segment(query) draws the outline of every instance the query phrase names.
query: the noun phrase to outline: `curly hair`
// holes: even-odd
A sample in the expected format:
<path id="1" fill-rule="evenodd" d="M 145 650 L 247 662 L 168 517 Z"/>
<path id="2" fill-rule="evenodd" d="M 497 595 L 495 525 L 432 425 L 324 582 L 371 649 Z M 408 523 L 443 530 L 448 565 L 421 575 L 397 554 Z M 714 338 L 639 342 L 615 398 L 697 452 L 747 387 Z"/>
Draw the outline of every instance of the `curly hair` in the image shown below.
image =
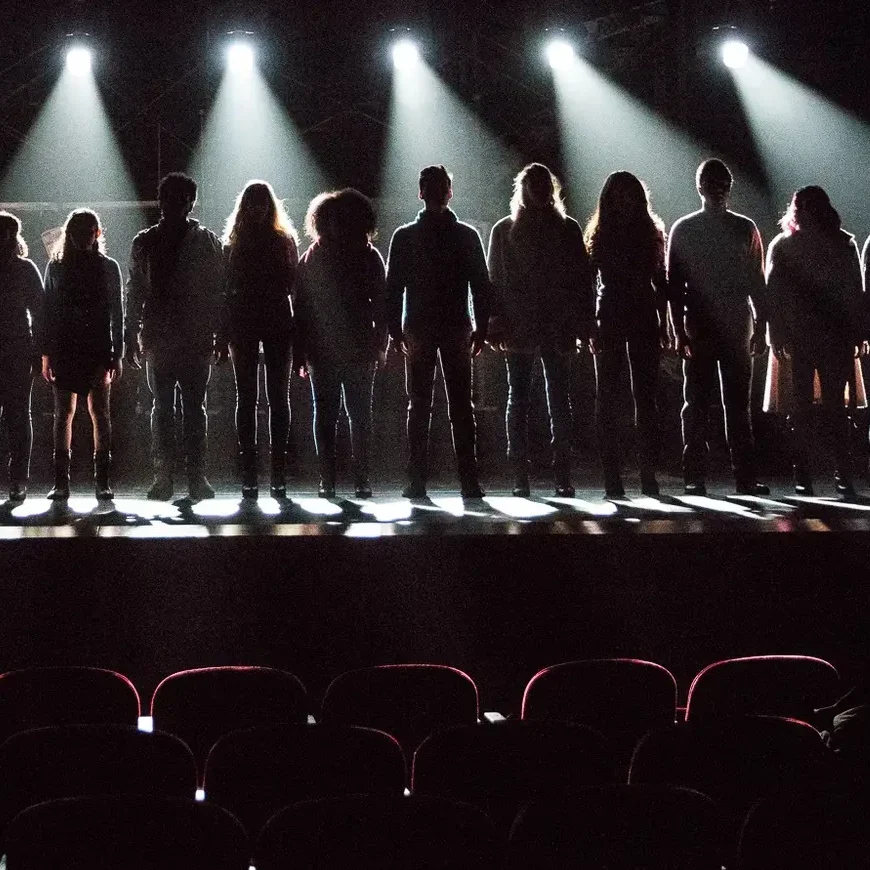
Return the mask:
<path id="1" fill-rule="evenodd" d="M 246 215 L 251 206 L 252 201 L 261 196 L 267 203 L 267 218 L 263 226 L 267 227 L 266 234 L 293 240 L 298 245 L 298 236 L 282 200 L 278 199 L 270 183 L 260 180 L 253 180 L 248 182 L 243 190 L 238 196 L 233 210 L 227 219 L 222 239 L 223 244 L 231 247 L 237 244 L 243 244 L 253 236 L 260 235 L 257 231 L 261 227 L 253 225 L 249 226 L 246 220 Z"/>
<path id="2" fill-rule="evenodd" d="M 530 206 L 528 192 L 529 187 L 538 186 L 542 189 L 549 189 L 550 197 L 549 204 L 561 217 L 565 217 L 566 211 L 562 196 L 562 187 L 560 181 L 545 165 L 538 163 L 531 163 L 524 167 L 513 180 L 513 193 L 510 205 L 511 216 L 514 221 L 518 219 L 523 209 Z"/>
<path id="3" fill-rule="evenodd" d="M 664 248 L 664 223 L 652 210 L 646 185 L 632 173 L 622 170 L 608 176 L 600 193 L 597 206 L 585 229 L 585 240 L 593 261 L 599 264 L 634 255 L 647 258 L 647 262 L 654 267 L 663 256 Z"/>
<path id="4" fill-rule="evenodd" d="M 161 179 L 158 186 L 158 200 L 180 195 L 188 199 L 192 202 L 196 202 L 198 190 L 197 182 L 193 178 L 182 172 L 171 172 Z"/>
<path id="5" fill-rule="evenodd" d="M 72 234 L 77 231 L 90 231 L 97 230 L 98 234 L 90 250 L 102 254 L 106 253 L 105 238 L 99 216 L 95 211 L 88 209 L 78 209 L 71 212 L 67 218 L 61 235 L 52 254 L 52 259 L 62 261 L 73 251 L 77 250 L 72 241 Z"/>
<path id="6" fill-rule="evenodd" d="M 321 194 L 313 200 L 309 207 L 306 217 L 306 235 L 316 241 L 328 241 L 350 246 L 360 246 L 370 243 L 376 236 L 376 212 L 370 199 L 355 188 L 346 188 L 341 190 Z"/>
<path id="7" fill-rule="evenodd" d="M 842 228 L 841 216 L 833 206 L 826 191 L 819 186 L 811 185 L 797 190 L 794 194 L 788 208 L 779 223 L 783 232 L 790 235 L 808 227 L 814 227 L 829 235 L 836 235 Z"/>
<path id="8" fill-rule="evenodd" d="M 0 227 L 5 233 L 15 237 L 16 252 L 18 257 L 26 258 L 29 252 L 27 244 L 22 235 L 22 226 L 20 220 L 14 215 L 4 210 L 0 211 Z"/>

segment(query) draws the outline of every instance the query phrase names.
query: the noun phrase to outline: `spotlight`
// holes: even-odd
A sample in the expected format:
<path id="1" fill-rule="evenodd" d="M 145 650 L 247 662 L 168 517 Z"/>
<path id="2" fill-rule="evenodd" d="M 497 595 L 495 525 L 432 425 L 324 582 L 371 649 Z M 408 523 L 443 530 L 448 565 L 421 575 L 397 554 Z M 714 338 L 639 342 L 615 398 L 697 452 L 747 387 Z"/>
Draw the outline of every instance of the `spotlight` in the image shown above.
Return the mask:
<path id="1" fill-rule="evenodd" d="M 546 51 L 546 55 L 549 65 L 555 70 L 568 68 L 574 63 L 575 57 L 575 53 L 573 45 L 565 39 L 553 39 L 547 46 Z"/>
<path id="2" fill-rule="evenodd" d="M 70 73 L 76 76 L 85 76 L 91 71 L 92 65 L 92 52 L 88 49 L 82 46 L 73 46 L 67 51 L 66 58 L 66 66 Z"/>
<path id="3" fill-rule="evenodd" d="M 739 69 L 746 65 L 749 55 L 749 48 L 747 44 L 740 39 L 732 38 L 727 40 L 723 43 L 721 48 L 722 60 L 727 67 L 733 69 Z"/>
<path id="4" fill-rule="evenodd" d="M 414 68 L 420 62 L 420 54 L 418 46 L 411 39 L 402 39 L 394 45 L 392 52 L 395 69 L 406 70 Z"/>
<path id="5" fill-rule="evenodd" d="M 249 41 L 237 39 L 229 44 L 227 51 L 227 57 L 228 67 L 231 73 L 242 75 L 248 75 L 252 73 L 255 63 L 255 54 L 253 48 Z"/>

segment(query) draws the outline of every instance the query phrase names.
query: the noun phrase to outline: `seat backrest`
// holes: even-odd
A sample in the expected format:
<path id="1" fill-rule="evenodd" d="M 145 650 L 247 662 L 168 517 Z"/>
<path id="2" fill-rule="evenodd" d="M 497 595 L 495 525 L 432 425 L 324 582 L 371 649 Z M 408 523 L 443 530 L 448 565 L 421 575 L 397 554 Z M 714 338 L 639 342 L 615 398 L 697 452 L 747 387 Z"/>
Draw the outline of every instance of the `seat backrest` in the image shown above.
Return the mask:
<path id="1" fill-rule="evenodd" d="M 475 724 L 479 717 L 478 691 L 474 681 L 462 671 L 444 665 L 408 664 L 378 666 L 346 672 L 332 681 L 323 698 L 321 712 L 322 722 L 370 727 L 390 733 L 399 741 L 409 759 L 422 740 L 435 730 L 456 725 Z"/>
<path id="2" fill-rule="evenodd" d="M 572 867 L 578 870 L 635 870 L 638 866 L 651 870 L 719 870 L 724 862 L 726 851 L 722 821 L 718 808 L 711 799 L 695 791 L 678 787 L 612 785 L 582 790 L 559 800 L 535 801 L 520 811 L 511 829 L 507 869 Z"/>
<path id="3" fill-rule="evenodd" d="M 48 667 L 16 670 L 0 675 L 0 742 L 13 733 L 46 726 L 70 724 L 115 724 L 136 725 L 140 710 L 139 696 L 132 682 L 122 675 L 110 670 L 87 667 Z"/>
<path id="4" fill-rule="evenodd" d="M 26 809 L 13 820 L 8 829 L 6 867 L 21 870 L 108 870 L 113 867 L 128 870 L 166 870 L 171 867 L 192 870 L 248 870 L 250 853 L 247 838 L 238 820 L 221 808 L 192 800 L 137 796 L 91 796 L 50 801 Z"/>
<path id="5" fill-rule="evenodd" d="M 507 830 L 518 808 L 531 799 L 586 786 L 603 784 L 611 779 L 612 757 L 602 735 L 584 726 L 566 723 L 505 720 L 497 723 L 458 727 L 434 734 L 424 741 L 415 754 L 413 763 L 412 790 L 414 794 L 438 796 L 475 805 L 487 812 L 499 830 Z"/>
<path id="6" fill-rule="evenodd" d="M 762 796 L 812 784 L 821 786 L 837 781 L 836 759 L 823 742 L 819 733 L 808 724 L 796 720 L 774 717 L 749 716 L 730 719 L 708 719 L 650 732 L 638 743 L 631 763 L 629 783 L 680 785 L 698 790 L 718 801 L 733 821 L 742 817 L 755 800 Z"/>
<path id="7" fill-rule="evenodd" d="M 402 795 L 405 785 L 405 763 L 401 748 L 395 739 L 385 733 L 366 728 L 319 724 L 259 727 L 230 733 L 219 739 L 209 754 L 206 766 L 205 783 L 206 799 L 217 803 L 234 813 L 241 820 L 252 839 L 276 811 L 287 805 L 308 799 L 363 794 Z"/>
<path id="8" fill-rule="evenodd" d="M 307 717 L 307 696 L 305 688 L 299 679 L 288 672 L 271 668 L 234 666 L 186 670 L 167 676 L 157 687 L 151 699 L 151 713 L 155 728 L 177 735 L 191 747 L 201 773 L 210 749 L 221 736 L 232 731 L 262 725 L 306 723 Z"/>
<path id="9" fill-rule="evenodd" d="M 0 831 L 21 810 L 36 803 L 59 798 L 87 795 L 135 793 L 170 797 L 193 798 L 196 787 L 196 767 L 190 751 L 177 737 L 157 732 L 145 733 L 132 726 L 110 725 L 69 725 L 36 729 L 11 735 L 0 748 Z"/>
<path id="10" fill-rule="evenodd" d="M 545 668 L 537 673 L 526 686 L 523 696 L 521 718 L 526 719 L 567 721 L 587 725 L 606 735 L 610 741 L 633 745 L 647 730 L 675 723 L 678 687 L 674 676 L 663 666 L 643 660 L 623 658 L 610 658 L 567 662 Z"/>
<path id="11" fill-rule="evenodd" d="M 405 868 L 412 867 L 422 870 L 441 870 L 448 867 L 458 870 L 483 870 L 500 866 L 492 823 L 481 811 L 473 807 L 433 798 L 393 796 L 354 796 L 299 803 L 279 811 L 264 827 L 256 847 L 254 862 L 258 870 L 283 870 L 291 865 L 299 870 L 342 870 L 349 867 Z"/>
<path id="12" fill-rule="evenodd" d="M 864 789 L 856 793 L 816 792 L 799 791 L 761 800 L 751 809 L 743 825 L 740 840 L 738 867 L 742 870 L 841 870 L 845 868 L 870 866 L 870 801 Z"/>
<path id="13" fill-rule="evenodd" d="M 723 716 L 760 715 L 791 717 L 811 721 L 813 710 L 831 703 L 839 696 L 839 676 L 833 665 L 819 658 L 796 655 L 771 655 L 729 659 L 713 663 L 700 671 L 693 680 L 688 694 L 686 720 L 715 715 Z"/>

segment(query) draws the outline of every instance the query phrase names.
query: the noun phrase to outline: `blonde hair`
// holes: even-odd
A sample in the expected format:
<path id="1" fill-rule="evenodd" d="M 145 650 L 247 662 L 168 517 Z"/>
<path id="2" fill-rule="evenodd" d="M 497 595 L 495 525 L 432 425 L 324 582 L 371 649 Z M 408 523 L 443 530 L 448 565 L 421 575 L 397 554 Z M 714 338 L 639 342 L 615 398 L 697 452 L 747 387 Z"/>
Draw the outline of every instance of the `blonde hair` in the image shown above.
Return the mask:
<path id="1" fill-rule="evenodd" d="M 517 175 L 514 180 L 513 193 L 510 205 L 511 215 L 514 220 L 518 218 L 522 209 L 528 206 L 525 184 L 527 180 L 547 180 L 552 188 L 551 206 L 561 217 L 565 217 L 566 211 L 562 196 L 562 187 L 560 181 L 545 165 L 538 163 L 532 163 L 524 167 Z"/>
<path id="2" fill-rule="evenodd" d="M 99 216 L 95 211 L 88 209 L 76 209 L 69 214 L 65 222 L 62 233 L 52 253 L 52 260 L 61 261 L 74 249 L 71 239 L 71 230 L 75 225 L 88 226 L 99 231 L 91 250 L 105 255 L 106 250 L 104 233 Z"/>
<path id="3" fill-rule="evenodd" d="M 236 245 L 246 233 L 244 214 L 249 200 L 258 193 L 266 193 L 268 200 L 268 218 L 266 223 L 272 233 L 277 236 L 292 240 L 298 244 L 298 236 L 291 220 L 286 210 L 283 200 L 278 199 L 271 184 L 262 180 L 250 180 L 237 198 L 233 210 L 227 219 L 222 239 L 223 244 L 231 247 Z"/>

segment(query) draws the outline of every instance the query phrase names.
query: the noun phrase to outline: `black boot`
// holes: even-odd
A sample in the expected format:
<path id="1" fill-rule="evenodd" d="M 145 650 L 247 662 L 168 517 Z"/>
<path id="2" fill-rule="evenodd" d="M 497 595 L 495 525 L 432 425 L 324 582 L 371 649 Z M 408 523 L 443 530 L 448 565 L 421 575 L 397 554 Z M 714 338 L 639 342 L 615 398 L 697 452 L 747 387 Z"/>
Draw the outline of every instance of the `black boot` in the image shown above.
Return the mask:
<path id="1" fill-rule="evenodd" d="M 195 466 L 188 469 L 188 490 L 191 500 L 196 502 L 211 499 L 215 497 L 215 492 L 205 475 L 201 467 Z"/>
<path id="2" fill-rule="evenodd" d="M 242 499 L 256 500 L 258 497 L 258 455 L 256 447 L 240 449 L 239 458 L 242 485 L 241 489 Z"/>
<path id="3" fill-rule="evenodd" d="M 514 484 L 512 494 L 514 497 L 527 498 L 531 495 L 529 475 L 529 462 L 526 460 L 519 460 L 514 462 Z"/>
<path id="4" fill-rule="evenodd" d="M 567 498 L 573 498 L 575 495 L 575 489 L 571 482 L 571 462 L 570 455 L 557 455 L 554 460 L 553 466 L 554 474 L 554 489 L 556 497 Z"/>
<path id="5" fill-rule="evenodd" d="M 802 466 L 794 465 L 794 487 L 796 495 L 805 496 L 813 496 L 814 494 L 811 477 L 808 470 Z"/>
<path id="6" fill-rule="evenodd" d="M 845 498 L 855 498 L 857 494 L 851 479 L 850 474 L 846 471 L 836 471 L 834 480 L 837 493 Z"/>
<path id="7" fill-rule="evenodd" d="M 67 501 L 70 495 L 70 460 L 71 456 L 70 451 L 56 451 L 54 455 L 54 464 L 55 480 L 54 485 L 48 494 L 47 499 L 54 501 Z"/>
<path id="8" fill-rule="evenodd" d="M 327 499 L 331 499 L 335 497 L 335 461 L 323 459 L 320 463 L 320 479 L 318 491 L 318 496 Z"/>
<path id="9" fill-rule="evenodd" d="M 641 491 L 644 496 L 653 497 L 658 497 L 660 494 L 660 488 L 654 471 L 642 468 L 640 473 Z"/>
<path id="10" fill-rule="evenodd" d="M 287 498 L 286 481 L 286 452 L 280 451 L 271 453 L 270 495 L 274 498 L 279 500 L 283 500 Z"/>
<path id="11" fill-rule="evenodd" d="M 98 500 L 110 500 L 114 498 L 114 494 L 109 483 L 109 477 L 111 458 L 110 450 L 98 450 L 94 455 L 94 475 L 95 495 Z"/>

